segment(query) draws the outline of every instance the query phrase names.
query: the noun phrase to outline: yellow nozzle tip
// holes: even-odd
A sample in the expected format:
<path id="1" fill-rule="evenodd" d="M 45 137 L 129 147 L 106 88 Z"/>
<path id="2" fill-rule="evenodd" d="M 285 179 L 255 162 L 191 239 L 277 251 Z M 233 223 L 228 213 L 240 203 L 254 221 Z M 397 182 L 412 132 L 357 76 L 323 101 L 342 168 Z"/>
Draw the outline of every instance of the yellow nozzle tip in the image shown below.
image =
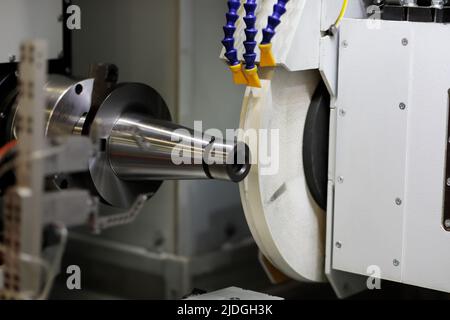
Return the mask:
<path id="1" fill-rule="evenodd" d="M 234 65 L 229 67 L 232 73 L 233 77 L 233 82 L 237 85 L 247 85 L 248 83 L 246 78 L 242 70 L 242 64 L 240 63 L 236 65 Z"/>
<path id="2" fill-rule="evenodd" d="M 272 45 L 273 44 L 270 43 L 266 44 L 260 44 L 259 47 L 261 52 L 260 63 L 260 67 L 274 67 L 276 66 L 276 62 L 272 49 Z"/>
<path id="3" fill-rule="evenodd" d="M 245 75 L 247 79 L 248 83 L 248 85 L 252 87 L 261 88 L 261 82 L 258 74 L 258 70 L 257 67 L 255 67 L 251 69 L 245 69 Z"/>

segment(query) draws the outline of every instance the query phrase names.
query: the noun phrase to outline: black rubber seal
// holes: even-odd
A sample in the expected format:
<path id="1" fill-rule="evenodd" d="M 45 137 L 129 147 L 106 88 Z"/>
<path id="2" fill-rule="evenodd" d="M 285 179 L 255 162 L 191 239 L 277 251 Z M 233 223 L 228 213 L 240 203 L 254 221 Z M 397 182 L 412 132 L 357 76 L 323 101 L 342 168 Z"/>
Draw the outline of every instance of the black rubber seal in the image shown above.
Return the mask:
<path id="1" fill-rule="evenodd" d="M 329 140 L 330 112 L 330 96 L 324 83 L 322 81 L 317 88 L 313 96 L 308 112 L 305 124 L 303 142 L 303 155 L 304 171 L 308 188 L 312 196 L 321 209 L 326 210 L 327 204 L 328 170 Z"/>

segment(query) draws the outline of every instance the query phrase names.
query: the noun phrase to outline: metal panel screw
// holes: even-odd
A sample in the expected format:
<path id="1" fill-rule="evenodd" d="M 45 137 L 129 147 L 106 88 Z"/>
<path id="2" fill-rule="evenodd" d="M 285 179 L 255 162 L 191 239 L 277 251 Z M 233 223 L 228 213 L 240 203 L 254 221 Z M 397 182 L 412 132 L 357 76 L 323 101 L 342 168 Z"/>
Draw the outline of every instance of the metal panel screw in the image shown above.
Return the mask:
<path id="1" fill-rule="evenodd" d="M 344 178 L 341 176 L 340 175 L 337 179 L 337 182 L 341 184 L 344 182 Z"/>
<path id="2" fill-rule="evenodd" d="M 402 206 L 402 200 L 399 198 L 398 197 L 395 201 L 396 205 L 400 206 L 401 204 Z"/>
<path id="3" fill-rule="evenodd" d="M 406 108 L 406 104 L 404 103 L 400 103 L 399 106 L 400 110 L 405 110 Z"/>
<path id="4" fill-rule="evenodd" d="M 16 55 L 11 55 L 8 57 L 8 61 L 11 63 L 16 61 Z"/>
<path id="5" fill-rule="evenodd" d="M 346 115 L 346 111 L 344 109 L 340 109 L 339 114 L 340 116 L 344 117 Z"/>
<path id="6" fill-rule="evenodd" d="M 339 242 L 336 242 L 335 246 L 337 247 L 335 248 L 341 249 L 342 247 L 342 243 L 338 241 Z"/>
<path id="7" fill-rule="evenodd" d="M 448 220 L 445 220 L 444 224 L 446 228 L 450 228 L 450 219 L 446 219 Z"/>
<path id="8" fill-rule="evenodd" d="M 400 261 L 399 261 L 396 259 L 393 260 L 393 264 L 396 268 L 397 267 L 400 265 Z"/>
<path id="9" fill-rule="evenodd" d="M 450 187 L 450 178 L 448 178 L 446 182 L 447 186 Z"/>
<path id="10" fill-rule="evenodd" d="M 403 46 L 407 46 L 409 43 L 408 39 L 407 38 L 403 38 L 402 40 L 402 44 Z"/>
<path id="11" fill-rule="evenodd" d="M 342 43 L 342 45 L 345 49 L 346 48 L 348 47 L 348 43 L 345 39 Z"/>

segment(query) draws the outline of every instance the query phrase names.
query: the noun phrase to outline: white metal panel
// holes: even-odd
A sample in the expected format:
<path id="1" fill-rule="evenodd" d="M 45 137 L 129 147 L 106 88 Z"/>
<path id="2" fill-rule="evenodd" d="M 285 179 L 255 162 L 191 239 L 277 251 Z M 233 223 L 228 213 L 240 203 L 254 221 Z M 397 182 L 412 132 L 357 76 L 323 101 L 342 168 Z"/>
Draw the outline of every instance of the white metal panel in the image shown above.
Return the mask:
<path id="1" fill-rule="evenodd" d="M 383 21 L 379 30 L 368 29 L 364 21 L 348 20 L 342 24 L 338 108 L 345 109 L 345 115 L 338 115 L 336 163 L 336 180 L 342 175 L 343 183 L 336 183 L 334 215 L 334 243 L 340 242 L 341 248 L 333 247 L 333 268 L 363 274 L 368 265 L 379 265 L 383 278 L 423 287 L 450 292 L 450 233 L 445 231 L 442 225 L 446 154 L 450 79 L 450 64 L 443 60 L 432 58 L 437 52 L 442 58 L 450 54 L 450 43 L 441 40 L 450 38 L 450 25 Z M 401 205 L 395 204 L 396 196 L 402 200 Z M 405 103 L 405 110 L 398 108 L 401 102 Z M 399 261 L 397 268 L 393 262 L 394 258 Z M 343 40 L 348 44 L 342 48 Z"/>
<path id="2" fill-rule="evenodd" d="M 326 224 L 326 238 L 325 261 L 325 273 L 328 280 L 339 298 L 346 298 L 366 289 L 366 278 L 356 274 L 340 271 L 332 268 L 333 238 L 333 221 L 334 199 L 334 187 L 336 143 L 336 127 L 337 111 L 335 107 L 336 100 L 333 96 L 330 103 L 330 139 L 328 179 L 327 209 Z"/>
<path id="3" fill-rule="evenodd" d="M 376 265 L 381 268 L 385 279 L 400 281 L 401 277 L 401 268 L 392 262 L 401 259 L 402 251 L 402 228 L 404 205 L 396 205 L 396 199 L 404 200 L 407 126 L 407 111 L 399 108 L 400 103 L 409 104 L 409 75 L 411 46 L 403 46 L 402 39 L 409 36 L 409 30 L 392 24 L 387 24 L 380 30 L 368 30 L 365 20 L 345 20 L 341 27 L 341 45 L 340 52 L 336 157 L 334 224 L 334 243 L 340 243 L 334 248 L 333 267 L 340 270 L 361 274 L 365 274 L 369 266 Z"/>
<path id="4" fill-rule="evenodd" d="M 450 232 L 446 232 L 442 226 L 443 216 L 443 194 L 445 179 L 445 164 L 447 136 L 448 104 L 449 106 L 448 92 L 450 85 L 450 64 L 446 59 L 430 58 L 437 53 L 441 57 L 448 57 L 450 53 L 450 43 L 445 40 L 450 38 L 450 26 L 441 24 L 424 24 L 416 23 L 410 25 L 412 36 L 409 42 L 413 50 L 410 94 L 412 103 L 408 108 L 408 152 L 406 213 L 404 223 L 403 281 L 410 284 L 450 292 Z"/>
<path id="5" fill-rule="evenodd" d="M 59 54 L 63 51 L 63 29 L 59 18 L 62 13 L 62 0 L 41 0 L 37 1 L 23 0 L 2 0 L 0 3 L 0 12 L 1 16 L 0 23 L 0 39 L 1 43 L 0 50 L 0 63 L 8 62 L 11 56 L 19 57 L 19 47 L 21 42 L 33 38 L 38 38 L 45 39 L 48 44 L 49 59 L 57 58 Z"/>
<path id="6" fill-rule="evenodd" d="M 279 52 L 280 58 L 278 58 L 281 64 L 291 71 L 315 69 L 319 68 L 320 44 L 321 33 L 320 26 L 322 5 L 320 1 L 314 0 L 305 0 L 304 6 L 300 16 L 295 19 L 291 17 L 287 24 L 289 30 L 295 31 L 290 39 L 289 38 L 285 39 L 291 41 L 289 46 L 285 43 L 277 48 Z M 280 30 L 278 36 L 284 33 Z M 276 48 L 276 42 L 272 45 Z"/>
<path id="7" fill-rule="evenodd" d="M 323 80 L 326 85 L 328 91 L 332 97 L 335 97 L 337 93 L 337 85 L 338 63 L 338 51 L 339 41 L 338 37 L 326 36 L 321 38 L 320 47 L 320 63 L 319 70 L 321 74 Z"/>
<path id="8" fill-rule="evenodd" d="M 328 196 L 327 211 L 326 228 L 325 273 L 327 278 L 338 297 L 342 299 L 353 295 L 365 290 L 366 288 L 366 280 L 364 276 L 337 270 L 332 268 L 333 236 L 333 229 L 334 185 L 333 181 L 328 181 Z M 335 108 L 331 112 L 331 119 L 335 119 Z M 330 143 L 334 145 L 333 142 Z"/>

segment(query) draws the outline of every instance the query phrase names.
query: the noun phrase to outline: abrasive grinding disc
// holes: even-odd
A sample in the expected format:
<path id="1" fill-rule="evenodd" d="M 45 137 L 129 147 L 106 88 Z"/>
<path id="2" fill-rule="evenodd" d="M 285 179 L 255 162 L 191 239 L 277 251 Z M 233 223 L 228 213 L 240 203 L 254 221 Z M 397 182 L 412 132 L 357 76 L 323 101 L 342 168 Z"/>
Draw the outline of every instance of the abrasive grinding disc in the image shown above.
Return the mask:
<path id="1" fill-rule="evenodd" d="M 320 81 L 320 77 L 318 71 L 289 72 L 278 67 L 270 80 L 262 80 L 262 89 L 248 88 L 245 95 L 241 117 L 241 129 L 263 129 L 279 131 L 279 141 L 265 141 L 259 138 L 256 144 L 248 141 L 254 158 L 259 151 L 268 155 L 258 158 L 258 163 L 253 165 L 250 173 L 246 180 L 240 184 L 241 199 L 250 229 L 260 249 L 273 265 L 288 276 L 296 280 L 320 282 L 325 281 L 324 268 L 325 246 L 325 212 L 317 205 L 308 189 L 303 166 L 303 136 L 308 110 L 314 93 Z M 272 164 L 267 166 L 267 160 L 270 156 Z"/>

